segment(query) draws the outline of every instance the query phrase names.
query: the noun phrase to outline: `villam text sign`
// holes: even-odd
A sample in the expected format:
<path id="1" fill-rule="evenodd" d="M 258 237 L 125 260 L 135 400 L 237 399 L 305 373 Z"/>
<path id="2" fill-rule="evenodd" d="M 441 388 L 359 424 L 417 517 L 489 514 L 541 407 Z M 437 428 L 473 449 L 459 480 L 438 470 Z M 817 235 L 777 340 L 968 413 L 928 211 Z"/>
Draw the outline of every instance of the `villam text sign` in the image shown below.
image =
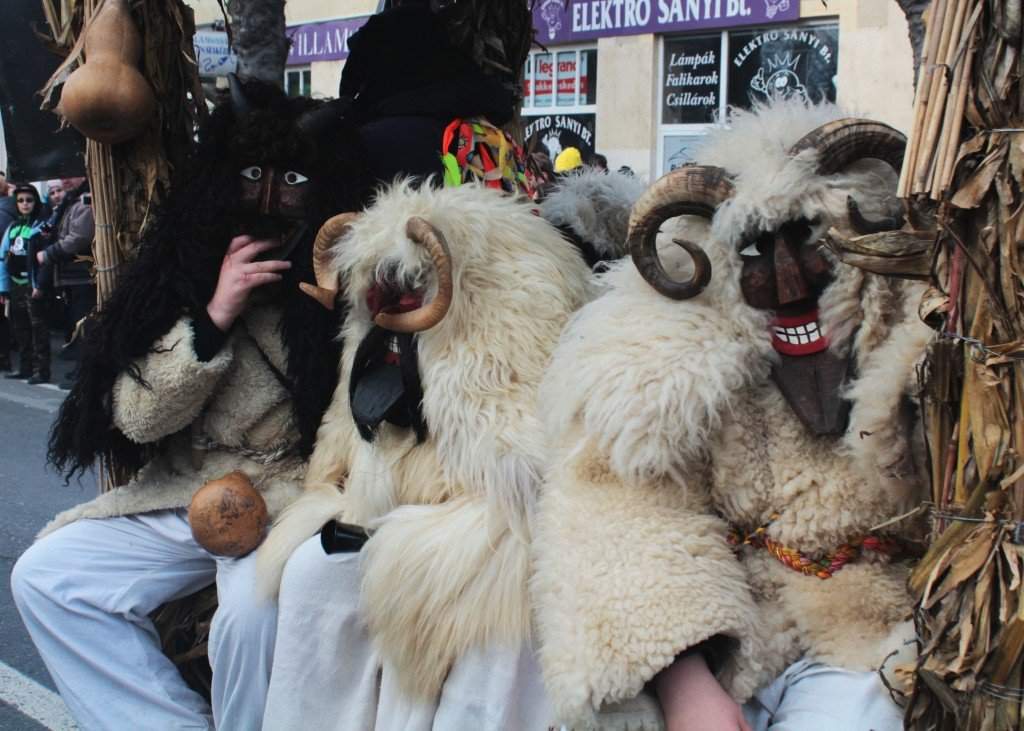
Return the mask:
<path id="1" fill-rule="evenodd" d="M 602 37 L 723 28 L 734 26 L 762 25 L 799 19 L 799 0 L 572 0 L 567 4 L 562 0 L 538 0 L 534 7 L 534 26 L 538 32 L 538 40 L 544 43 L 571 42 Z"/>
<path id="2" fill-rule="evenodd" d="M 291 43 L 287 61 L 288 65 L 306 64 L 316 61 L 339 60 L 346 59 L 349 55 L 348 40 L 369 18 L 365 16 L 292 26 L 288 27 L 286 33 Z"/>

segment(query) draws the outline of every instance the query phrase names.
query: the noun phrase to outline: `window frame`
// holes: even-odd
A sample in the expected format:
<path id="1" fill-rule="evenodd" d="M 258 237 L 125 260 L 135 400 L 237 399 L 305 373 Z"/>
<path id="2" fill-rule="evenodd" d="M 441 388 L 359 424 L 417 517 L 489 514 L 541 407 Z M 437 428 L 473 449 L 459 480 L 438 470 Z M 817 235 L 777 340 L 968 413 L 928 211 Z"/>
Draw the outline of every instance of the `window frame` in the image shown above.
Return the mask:
<path id="1" fill-rule="evenodd" d="M 312 99 L 312 89 L 311 64 L 299 65 L 285 67 L 283 88 L 286 95 L 291 97 L 289 78 L 291 74 L 297 74 L 299 79 L 299 92 L 294 96 L 305 96 Z M 302 87 L 305 82 L 308 94 L 302 94 Z"/>
<path id="2" fill-rule="evenodd" d="M 524 81 L 529 83 L 531 91 L 529 98 L 525 98 L 521 110 L 522 116 L 542 116 L 550 114 L 597 114 L 597 89 L 594 90 L 595 103 L 591 104 L 581 104 L 582 85 L 580 81 L 582 51 L 593 51 L 594 64 L 598 64 L 598 45 L 594 42 L 553 46 L 545 50 L 532 50 L 528 57 L 528 66 L 529 74 L 524 73 Z M 574 52 L 576 64 L 575 105 L 557 105 L 558 94 L 557 87 L 558 76 L 557 63 L 558 53 Z M 535 106 L 533 103 L 536 98 L 536 75 L 537 65 L 535 57 L 550 54 L 554 59 L 552 86 L 552 104 L 547 106 Z"/>

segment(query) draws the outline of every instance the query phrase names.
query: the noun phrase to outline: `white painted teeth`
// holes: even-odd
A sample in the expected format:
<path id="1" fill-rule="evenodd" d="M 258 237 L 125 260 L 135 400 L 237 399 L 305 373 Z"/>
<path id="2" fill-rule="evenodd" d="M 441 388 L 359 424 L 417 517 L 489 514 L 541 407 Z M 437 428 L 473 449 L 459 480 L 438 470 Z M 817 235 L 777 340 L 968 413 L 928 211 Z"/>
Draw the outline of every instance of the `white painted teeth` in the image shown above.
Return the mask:
<path id="1" fill-rule="evenodd" d="M 775 326 L 774 331 L 777 338 L 784 342 L 795 345 L 812 343 L 822 339 L 817 321 L 793 327 L 783 327 Z"/>

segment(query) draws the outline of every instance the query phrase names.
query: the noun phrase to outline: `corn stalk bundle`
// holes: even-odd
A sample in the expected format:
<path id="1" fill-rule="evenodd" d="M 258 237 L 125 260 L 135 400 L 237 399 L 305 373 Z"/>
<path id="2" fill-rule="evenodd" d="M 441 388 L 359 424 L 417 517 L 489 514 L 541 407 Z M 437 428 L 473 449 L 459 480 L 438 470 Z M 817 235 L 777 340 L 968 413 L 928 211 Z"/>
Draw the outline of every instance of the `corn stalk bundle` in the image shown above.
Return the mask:
<path id="1" fill-rule="evenodd" d="M 93 249 L 98 308 L 112 292 L 119 272 L 133 255 L 149 217 L 166 192 L 175 166 L 182 164 L 191 151 L 197 123 L 206 112 L 192 45 L 194 26 L 192 11 L 179 0 L 132 0 L 132 16 L 142 36 L 143 48 L 141 71 L 157 97 L 157 115 L 139 137 L 113 147 L 87 139 L 86 164 L 92 195 L 96 231 Z M 102 7 L 104 0 L 42 0 L 50 31 L 49 46 L 67 56 L 42 91 L 42 108 L 60 113 L 60 94 L 64 81 L 84 60 L 84 31 Z M 129 478 L 115 465 L 103 465 L 104 490 Z"/>
<path id="2" fill-rule="evenodd" d="M 167 190 L 173 171 L 190 152 L 197 123 L 206 112 L 192 45 L 194 26 L 192 11 L 179 0 L 132 0 L 132 16 L 143 38 L 142 74 L 153 89 L 159 105 L 156 118 L 138 138 L 113 146 L 87 141 L 86 164 L 92 190 L 96 230 L 94 254 L 99 306 L 112 291 L 118 272 L 132 256 L 147 220 Z M 67 57 L 43 89 L 43 108 L 60 113 L 59 92 L 68 75 L 84 61 L 84 31 L 105 0 L 42 0 L 52 34 L 49 44 L 65 53 Z"/>
<path id="3" fill-rule="evenodd" d="M 912 212 L 937 206 L 929 279 L 932 285 L 921 304 L 922 317 L 939 331 L 923 371 L 923 415 L 928 440 L 933 510 L 933 543 L 911 578 L 921 655 L 912 669 L 905 723 L 913 729 L 1003 730 L 1024 728 L 1022 661 L 1024 654 L 1024 545 L 1024 281 L 1020 247 L 1024 240 L 1024 113 L 1021 0 L 935 0 L 930 9 L 915 103 L 914 124 L 898 189 Z"/>

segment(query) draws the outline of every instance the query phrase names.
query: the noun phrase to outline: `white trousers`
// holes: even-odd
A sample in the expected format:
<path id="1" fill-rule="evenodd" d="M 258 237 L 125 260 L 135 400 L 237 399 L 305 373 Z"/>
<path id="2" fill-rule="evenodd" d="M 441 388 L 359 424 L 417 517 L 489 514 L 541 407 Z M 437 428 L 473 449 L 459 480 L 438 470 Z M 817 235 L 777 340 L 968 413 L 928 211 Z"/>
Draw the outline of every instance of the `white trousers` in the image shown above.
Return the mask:
<path id="1" fill-rule="evenodd" d="M 453 666 L 437 699 L 411 699 L 398 686 L 394 668 L 380 657 L 365 628 L 359 605 L 361 570 L 359 553 L 325 555 L 316 536 L 303 544 L 290 558 L 283 576 L 279 600 L 280 621 L 264 726 L 268 730 L 314 729 L 329 731 L 548 731 L 552 715 L 533 651 L 529 646 L 477 649 L 466 654 Z"/>
<path id="2" fill-rule="evenodd" d="M 64 527 L 33 544 L 17 562 L 12 573 L 13 596 L 30 635 L 73 716 L 84 731 L 110 731 L 208 729 L 250 731 L 260 730 L 276 632 L 276 605 L 256 600 L 253 558 L 233 559 L 212 556 L 192 539 L 185 509 L 97 520 L 81 520 Z M 217 580 L 219 606 L 210 630 L 209 655 L 213 670 L 212 711 L 204 699 L 186 685 L 172 662 L 163 654 L 149 614 L 166 602 L 192 593 Z"/>
<path id="3" fill-rule="evenodd" d="M 851 671 L 806 660 L 800 660 L 789 667 L 775 680 L 756 694 L 744 707 L 744 715 L 755 731 L 903 731 L 902 711 L 886 691 L 877 673 Z"/>

